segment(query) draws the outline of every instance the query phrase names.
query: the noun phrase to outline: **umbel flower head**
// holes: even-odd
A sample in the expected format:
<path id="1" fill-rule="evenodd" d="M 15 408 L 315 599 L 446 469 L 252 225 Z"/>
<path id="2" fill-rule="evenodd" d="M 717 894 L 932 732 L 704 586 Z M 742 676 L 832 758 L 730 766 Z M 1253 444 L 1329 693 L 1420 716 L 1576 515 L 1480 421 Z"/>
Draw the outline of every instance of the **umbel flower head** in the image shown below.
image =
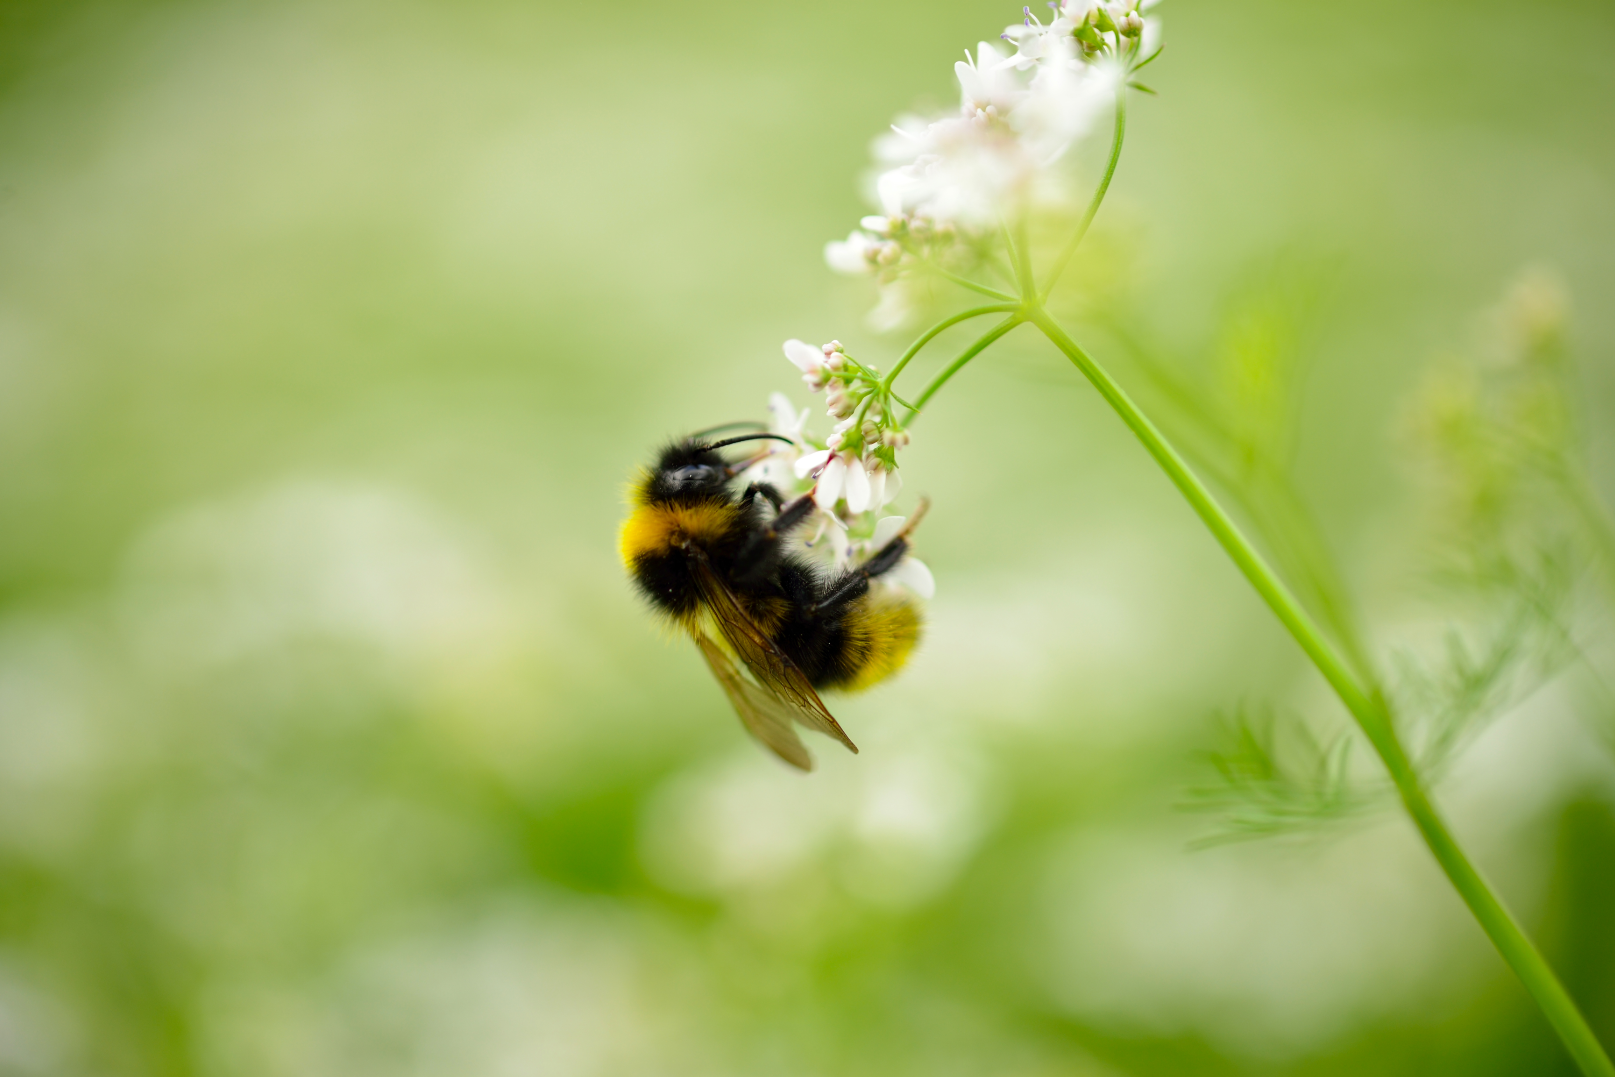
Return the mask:
<path id="1" fill-rule="evenodd" d="M 825 261 L 838 272 L 876 275 L 883 287 L 882 302 L 872 318 L 879 329 L 904 322 L 912 302 L 910 291 L 925 269 L 965 272 L 994 256 L 1005 221 L 1019 220 L 1031 209 L 1069 205 L 1078 194 L 1070 150 L 1094 128 L 1096 118 L 1110 107 L 1129 69 L 1157 47 L 1158 24 L 1141 13 L 1141 0 L 1063 0 L 1046 24 L 1025 8 L 1023 21 L 1004 30 L 1002 47 L 985 41 L 955 65 L 961 103 L 956 113 L 935 117 L 902 116 L 874 146 L 881 169 L 874 186 L 881 213 L 863 218 L 847 239 L 826 244 Z"/>
<path id="2" fill-rule="evenodd" d="M 905 518 L 880 514 L 897 496 L 902 486 L 895 453 L 908 444 L 908 432 L 899 425 L 878 373 L 853 359 L 836 340 L 817 347 L 795 339 L 785 342 L 784 352 L 812 391 L 826 393 L 828 416 L 835 424 L 822 442 L 807 431 L 810 408 L 797 411 L 785 394 L 775 393 L 770 397 L 770 431 L 789 440 L 769 443 L 769 449 L 743 475 L 744 481 L 767 482 L 783 492 L 812 494 L 816 512 L 803 530 L 807 547 L 825 551 L 824 556 L 839 569 L 869 556 L 897 534 Z M 926 565 L 909 556 L 895 569 L 880 577 L 885 583 L 909 588 L 924 598 L 931 598 L 935 586 Z"/>

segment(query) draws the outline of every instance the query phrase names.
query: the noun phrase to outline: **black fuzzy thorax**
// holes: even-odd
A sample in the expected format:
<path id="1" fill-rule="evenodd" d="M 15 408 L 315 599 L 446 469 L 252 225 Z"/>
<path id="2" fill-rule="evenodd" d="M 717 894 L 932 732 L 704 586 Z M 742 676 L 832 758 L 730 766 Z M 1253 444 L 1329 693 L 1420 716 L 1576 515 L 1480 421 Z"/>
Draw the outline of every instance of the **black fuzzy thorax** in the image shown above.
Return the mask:
<path id="1" fill-rule="evenodd" d="M 702 599 L 693 559 L 700 558 L 748 610 L 771 610 L 772 640 L 816 688 L 831 688 L 851 682 L 860 672 L 846 632 L 847 615 L 859 602 L 841 602 L 825 609 L 821 603 L 845 577 L 828 575 L 806 557 L 784 551 L 785 535 L 770 541 L 759 541 L 776 514 L 764 497 L 737 498 L 725 460 L 699 442 L 684 440 L 665 447 L 641 490 L 645 504 L 718 509 L 730 518 L 722 529 L 691 540 L 689 547 L 635 559 L 631 572 L 636 587 L 654 607 L 677 618 L 689 618 L 699 611 Z"/>

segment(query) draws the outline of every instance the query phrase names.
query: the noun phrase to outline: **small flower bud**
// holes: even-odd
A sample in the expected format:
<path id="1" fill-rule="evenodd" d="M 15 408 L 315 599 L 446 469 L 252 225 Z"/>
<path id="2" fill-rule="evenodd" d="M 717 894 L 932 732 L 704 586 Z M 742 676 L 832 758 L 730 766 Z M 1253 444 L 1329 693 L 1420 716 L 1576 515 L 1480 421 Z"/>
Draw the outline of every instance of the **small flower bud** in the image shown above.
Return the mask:
<path id="1" fill-rule="evenodd" d="M 899 261 L 902 255 L 902 249 L 900 245 L 894 242 L 889 241 L 879 245 L 874 257 L 877 264 L 883 267 L 888 267 Z"/>
<path id="2" fill-rule="evenodd" d="M 882 435 L 883 442 L 887 447 L 895 449 L 907 446 L 910 441 L 910 436 L 907 431 L 895 428 L 888 428 Z"/>
<path id="3" fill-rule="evenodd" d="M 881 440 L 881 430 L 878 423 L 871 419 L 865 419 L 860 428 L 861 435 L 865 444 L 871 446 L 879 444 Z"/>
<path id="4" fill-rule="evenodd" d="M 843 385 L 836 382 L 831 389 L 826 402 L 829 413 L 839 419 L 845 419 L 851 416 L 856 407 L 856 402 Z"/>

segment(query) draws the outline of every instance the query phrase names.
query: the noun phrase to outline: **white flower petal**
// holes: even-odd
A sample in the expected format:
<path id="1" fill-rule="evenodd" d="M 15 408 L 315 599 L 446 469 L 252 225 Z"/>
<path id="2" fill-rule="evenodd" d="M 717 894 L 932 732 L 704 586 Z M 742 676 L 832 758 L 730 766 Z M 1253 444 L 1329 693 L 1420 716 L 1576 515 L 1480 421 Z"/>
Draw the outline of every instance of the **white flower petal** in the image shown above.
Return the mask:
<path id="1" fill-rule="evenodd" d="M 987 94 L 986 87 L 973 64 L 965 61 L 956 61 L 955 72 L 961 87 L 962 105 L 973 108 L 979 104 L 984 106 L 987 102 Z"/>
<path id="2" fill-rule="evenodd" d="M 889 504 L 897 498 L 903 483 L 900 472 L 894 471 L 887 475 L 884 492 L 885 504 Z M 884 506 L 875 506 L 879 508 Z"/>
<path id="3" fill-rule="evenodd" d="M 869 274 L 874 269 L 867 255 L 871 245 L 863 233 L 854 230 L 845 241 L 827 241 L 824 250 L 824 257 L 827 265 L 835 272 L 853 275 Z"/>
<path id="4" fill-rule="evenodd" d="M 792 482 L 793 470 L 793 461 L 789 452 L 783 452 L 769 456 L 748 474 L 749 481 L 764 482 L 783 490 L 788 489 Z"/>
<path id="5" fill-rule="evenodd" d="M 849 510 L 856 514 L 865 512 L 869 506 L 871 490 L 869 477 L 860 461 L 854 460 L 846 469 L 845 494 Z"/>
<path id="6" fill-rule="evenodd" d="M 769 396 L 769 407 L 771 418 L 771 431 L 794 437 L 794 421 L 796 417 L 796 410 L 788 398 L 783 393 L 775 392 Z"/>
<path id="7" fill-rule="evenodd" d="M 840 497 L 848 475 L 848 469 L 844 460 L 837 455 L 829 461 L 820 475 L 813 494 L 814 502 L 823 509 L 831 510 Z"/>
<path id="8" fill-rule="evenodd" d="M 804 455 L 796 461 L 794 468 L 797 478 L 805 478 L 815 470 L 825 465 L 830 459 L 832 455 L 831 450 L 822 450 Z"/>
<path id="9" fill-rule="evenodd" d="M 923 599 L 930 600 L 936 591 L 934 577 L 926 565 L 920 560 L 911 557 L 905 559 L 884 577 L 889 581 L 905 587 Z"/>
<path id="10" fill-rule="evenodd" d="M 850 557 L 851 545 L 849 538 L 845 529 L 839 526 L 830 526 L 826 533 L 826 537 L 833 554 L 834 563 L 838 569 L 844 569 Z"/>
<path id="11" fill-rule="evenodd" d="M 872 547 L 877 550 L 881 549 L 891 541 L 901 529 L 907 518 L 900 516 L 892 516 L 883 518 L 877 522 L 871 541 Z"/>
<path id="12" fill-rule="evenodd" d="M 908 195 L 917 185 L 916 178 L 907 166 L 884 173 L 877 180 L 877 196 L 887 216 L 901 216 L 905 210 L 905 202 Z"/>
<path id="13" fill-rule="evenodd" d="M 878 465 L 868 471 L 869 491 L 868 509 L 878 509 L 884 502 L 884 490 L 886 471 Z"/>
<path id="14" fill-rule="evenodd" d="M 824 364 L 824 357 L 821 349 L 807 344 L 800 340 L 793 338 L 783 343 L 784 356 L 805 373 L 810 372 Z"/>

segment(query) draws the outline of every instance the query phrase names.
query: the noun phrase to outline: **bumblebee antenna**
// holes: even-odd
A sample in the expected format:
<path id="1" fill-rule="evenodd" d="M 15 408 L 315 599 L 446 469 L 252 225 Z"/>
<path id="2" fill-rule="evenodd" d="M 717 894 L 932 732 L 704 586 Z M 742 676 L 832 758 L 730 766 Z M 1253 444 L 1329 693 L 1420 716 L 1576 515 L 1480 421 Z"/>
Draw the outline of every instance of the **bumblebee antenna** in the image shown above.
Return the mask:
<path id="1" fill-rule="evenodd" d="M 715 425 L 693 433 L 691 438 L 701 438 L 714 433 L 732 429 L 764 429 L 766 424 L 753 421 L 740 421 Z"/>
<path id="2" fill-rule="evenodd" d="M 734 437 L 705 446 L 706 451 L 711 451 L 731 445 L 751 441 L 766 439 L 777 440 L 789 444 L 796 444 L 792 439 L 783 435 L 772 433 L 762 432 Z"/>

